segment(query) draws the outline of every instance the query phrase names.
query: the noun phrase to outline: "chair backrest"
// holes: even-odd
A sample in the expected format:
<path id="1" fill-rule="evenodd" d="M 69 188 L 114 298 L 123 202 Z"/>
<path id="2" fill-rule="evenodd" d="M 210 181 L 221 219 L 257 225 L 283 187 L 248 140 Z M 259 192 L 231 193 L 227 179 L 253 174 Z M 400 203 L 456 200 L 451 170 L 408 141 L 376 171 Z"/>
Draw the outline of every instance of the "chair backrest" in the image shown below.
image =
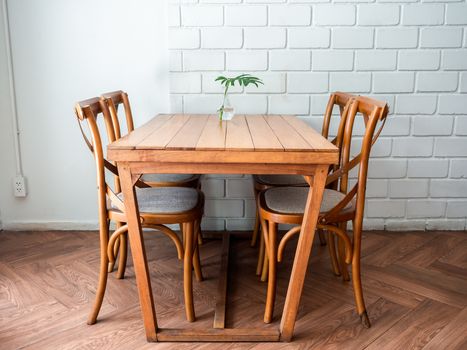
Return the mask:
<path id="1" fill-rule="evenodd" d="M 356 196 L 356 219 L 360 221 L 360 226 L 363 218 L 364 203 L 369 159 L 372 145 L 375 143 L 383 128 L 389 110 L 386 102 L 385 102 L 362 96 L 356 96 L 351 100 L 346 117 L 342 141 L 342 146 L 340 154 L 340 161 L 338 169 L 336 169 L 328 176 L 327 183 L 332 183 L 339 181 L 339 191 L 346 194 L 343 200 L 334 208 L 325 215 L 330 217 L 340 212 Z M 351 158 L 351 142 L 354 131 L 355 121 L 357 117 L 362 117 L 365 128 L 361 147 L 359 153 Z M 350 191 L 348 189 L 348 182 L 349 172 L 357 166 L 359 167 L 357 181 Z M 375 130 L 379 122 L 379 129 Z"/>
<path id="2" fill-rule="evenodd" d="M 118 113 L 119 107 L 122 103 L 127 127 L 127 133 L 128 133 L 134 130 L 133 118 L 128 96 L 127 93 L 120 90 L 115 91 L 102 94 L 101 97 L 106 103 L 110 112 L 111 117 L 115 126 L 115 133 L 117 139 L 123 136 L 120 123 Z"/>
<path id="3" fill-rule="evenodd" d="M 339 109 L 339 122 L 335 137 L 330 141 L 341 151 L 344 134 L 344 130 L 346 118 L 350 104 L 351 100 L 357 96 L 342 92 L 334 92 L 329 97 L 326 109 L 323 120 L 322 131 L 321 133 L 324 138 L 329 138 L 329 134 L 330 130 L 331 122 L 333 118 L 333 112 L 336 105 Z M 337 189 L 338 185 L 338 181 L 327 184 L 327 188 Z M 339 163 L 330 168 L 330 172 L 337 170 L 341 164 Z"/>
<path id="4" fill-rule="evenodd" d="M 107 207 L 107 197 L 119 210 L 124 211 L 124 206 L 122 202 L 115 193 L 120 193 L 120 185 L 117 167 L 112 163 L 106 159 L 104 154 L 103 135 L 98 124 L 98 119 L 102 117 L 104 122 L 107 139 L 109 143 L 116 140 L 116 126 L 105 101 L 101 98 L 94 98 L 84 100 L 75 104 L 75 113 L 84 139 L 88 147 L 92 153 L 96 164 L 96 168 L 98 195 L 98 201 L 99 209 L 103 214 Z M 114 190 L 107 184 L 105 175 L 106 169 L 114 175 Z M 83 129 L 82 123 L 86 121 L 91 135 L 90 141 Z"/>
<path id="5" fill-rule="evenodd" d="M 329 97 L 326 109 L 323 120 L 322 130 L 321 133 L 323 137 L 328 138 L 333 114 L 334 107 L 337 106 L 340 112 L 339 126 L 337 131 L 336 136 L 332 141 L 335 145 L 339 147 L 342 140 L 344 126 L 345 124 L 345 118 L 349 105 L 349 101 L 357 96 L 342 92 L 334 92 Z"/>

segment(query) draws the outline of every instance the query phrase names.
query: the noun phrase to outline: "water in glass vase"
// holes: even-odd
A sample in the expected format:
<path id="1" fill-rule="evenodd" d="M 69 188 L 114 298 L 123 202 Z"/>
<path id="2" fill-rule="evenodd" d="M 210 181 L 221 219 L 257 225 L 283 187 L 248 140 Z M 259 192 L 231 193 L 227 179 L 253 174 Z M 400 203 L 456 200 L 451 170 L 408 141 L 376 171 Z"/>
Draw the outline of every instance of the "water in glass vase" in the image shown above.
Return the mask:
<path id="1" fill-rule="evenodd" d="M 233 107 L 231 104 L 228 96 L 227 95 L 224 101 L 223 114 L 222 119 L 225 120 L 231 120 L 233 117 L 235 112 Z"/>
<path id="2" fill-rule="evenodd" d="M 224 109 L 223 120 L 231 120 L 233 118 L 234 114 L 234 108 L 232 107 L 225 107 Z"/>

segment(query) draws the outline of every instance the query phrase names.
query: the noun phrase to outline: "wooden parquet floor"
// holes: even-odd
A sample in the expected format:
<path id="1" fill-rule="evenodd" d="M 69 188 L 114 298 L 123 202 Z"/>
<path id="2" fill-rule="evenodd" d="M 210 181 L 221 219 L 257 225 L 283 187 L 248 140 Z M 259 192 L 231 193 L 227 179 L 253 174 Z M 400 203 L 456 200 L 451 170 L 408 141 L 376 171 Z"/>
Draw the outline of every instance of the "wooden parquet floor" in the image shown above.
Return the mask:
<path id="1" fill-rule="evenodd" d="M 362 328 L 355 311 L 351 285 L 331 273 L 327 248 L 315 244 L 292 343 L 158 343 L 146 343 L 131 260 L 125 280 L 118 280 L 112 275 L 109 280 L 106 298 L 97 324 L 89 327 L 85 322 L 93 300 L 97 282 L 98 256 L 98 236 L 96 232 L 56 232 L 0 232 L 0 349 L 277 349 L 467 349 L 467 232 L 366 232 L 363 241 L 363 282 L 367 308 L 372 325 L 370 329 Z M 145 236 L 159 325 L 166 328 L 185 327 L 208 327 L 212 325 L 220 257 L 221 240 L 207 240 L 201 249 L 203 269 L 206 280 L 201 283 L 194 283 L 195 305 L 198 321 L 190 325 L 184 319 L 182 279 L 182 264 L 176 258 L 176 252 L 168 239 L 159 234 L 147 232 Z M 295 242 L 291 242 L 286 249 L 286 260 L 279 265 L 278 290 L 274 325 L 262 324 L 266 287 L 255 275 L 256 253 L 245 239 L 236 238 L 232 243 L 231 263 L 227 320 L 227 327 L 277 327 L 284 300 Z"/>

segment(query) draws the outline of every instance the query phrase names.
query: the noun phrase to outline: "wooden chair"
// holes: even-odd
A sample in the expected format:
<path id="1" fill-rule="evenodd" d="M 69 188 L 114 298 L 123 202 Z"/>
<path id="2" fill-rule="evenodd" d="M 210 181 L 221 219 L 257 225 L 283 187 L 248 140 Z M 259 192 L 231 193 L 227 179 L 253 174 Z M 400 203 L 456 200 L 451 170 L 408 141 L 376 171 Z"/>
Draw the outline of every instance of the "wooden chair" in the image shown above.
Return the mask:
<path id="1" fill-rule="evenodd" d="M 344 264 L 351 264 L 352 270 L 352 279 L 357 311 L 365 328 L 371 326 L 369 321 L 364 302 L 360 274 L 360 258 L 361 238 L 368 164 L 371 148 L 378 137 L 384 125 L 388 111 L 388 107 L 386 103 L 365 97 L 356 97 L 351 99 L 343 130 L 342 145 L 339 165 L 333 168 L 327 179 L 327 184 L 332 185 L 336 188 L 325 188 L 317 228 L 332 232 L 343 241 Z M 264 322 L 270 323 L 272 319 L 275 298 L 276 280 L 276 264 L 281 261 L 285 245 L 295 234 L 299 233 L 309 188 L 305 187 L 277 187 L 262 191 L 259 195 L 259 212 L 268 259 L 268 286 Z M 363 115 L 365 130 L 360 153 L 350 160 L 350 149 L 355 120 L 358 115 Z M 289 230 L 278 243 L 277 238 L 277 227 L 279 223 L 298 225 Z M 358 166 L 358 176 L 356 184 L 349 191 L 347 178 L 350 170 Z M 353 238 L 349 237 L 346 228 L 348 220 L 353 222 Z M 379 121 L 380 128 L 374 133 Z"/>
<path id="2" fill-rule="evenodd" d="M 126 134 L 134 130 L 134 125 L 132 112 L 127 92 L 119 90 L 102 94 L 101 97 L 106 103 L 109 109 L 112 120 L 115 126 L 115 135 L 117 140 L 123 135 L 119 115 L 119 108 L 122 104 L 126 125 Z M 151 187 L 188 187 L 201 189 L 200 175 L 190 174 L 144 174 L 141 179 L 143 181 Z M 115 241 L 113 250 L 115 257 L 120 250 L 120 257 L 125 256 L 123 252 L 127 250 L 127 241 L 125 238 L 121 239 L 120 238 Z M 201 221 L 196 228 L 200 232 L 197 234 L 198 240 L 198 244 L 202 244 Z M 109 272 L 113 271 L 115 258 L 109 262 Z M 184 231 L 182 225 L 180 225 L 180 231 Z"/>
<path id="3" fill-rule="evenodd" d="M 98 125 L 98 119 L 102 116 L 108 142 L 114 142 L 120 134 L 115 119 L 111 114 L 105 101 L 99 98 L 93 98 L 79 102 L 75 106 L 75 111 L 82 134 L 95 159 L 97 175 L 98 201 L 100 242 L 100 276 L 94 305 L 88 319 L 88 324 L 94 324 L 100 310 L 105 292 L 108 274 L 108 264 L 114 257 L 114 244 L 117 239 L 124 241 L 126 247 L 126 235 L 128 228 L 126 222 L 125 208 L 116 166 L 105 158 L 101 131 Z M 184 293 L 186 316 L 189 322 L 195 321 L 192 287 L 192 269 L 194 268 L 197 280 L 202 281 L 202 276 L 199 258 L 198 246 L 196 243 L 197 227 L 203 214 L 204 196 L 199 189 L 183 187 L 161 187 L 153 188 L 139 180 L 136 189 L 141 219 L 143 227 L 153 229 L 163 233 L 171 239 L 175 245 L 179 259 L 184 259 Z M 123 278 L 126 264 L 127 249 L 120 251 L 118 278 Z M 179 224 L 183 225 L 184 245 L 173 230 L 166 226 L 168 224 Z M 113 188 L 106 180 L 106 170 L 114 176 Z M 90 131 L 91 141 L 86 135 L 81 125 L 86 121 Z M 109 236 L 109 227 L 110 221 L 116 222 L 117 229 Z"/>
<path id="4" fill-rule="evenodd" d="M 356 96 L 342 92 L 335 92 L 330 95 L 324 116 L 322 130 L 322 134 L 325 138 L 329 137 L 331 122 L 333 115 L 334 107 L 339 107 L 339 122 L 335 137 L 330 141 L 340 149 L 341 148 L 346 110 L 351 98 Z M 257 199 L 260 192 L 270 188 L 279 187 L 309 187 L 303 176 L 297 175 L 254 175 L 253 178 L 255 198 Z M 256 273 L 257 275 L 261 275 L 261 281 L 267 281 L 267 254 L 265 254 L 265 247 L 263 237 L 260 235 L 260 243 Z M 329 233 L 328 238 L 330 252 L 333 271 L 336 275 L 340 275 L 340 272 L 335 251 L 335 239 L 332 233 Z M 251 247 L 255 246 L 260 229 L 260 225 L 258 205 L 257 201 L 254 229 L 251 241 Z M 318 230 L 319 238 L 322 246 L 327 244 L 322 230 Z M 336 186 L 336 184 L 329 184 L 328 186 Z"/>
<path id="5" fill-rule="evenodd" d="M 143 181 L 152 187 L 187 187 L 198 188 L 200 185 L 200 175 L 194 174 L 146 174 L 141 177 Z M 128 133 L 134 130 L 134 126 L 131 108 L 127 93 L 120 90 L 102 94 L 101 96 L 106 102 L 109 108 L 113 120 L 115 124 L 120 126 L 118 111 L 121 104 L 123 107 L 127 128 L 127 133 Z M 117 139 L 124 135 L 116 135 Z M 118 131 L 120 132 L 121 128 L 119 126 Z"/>

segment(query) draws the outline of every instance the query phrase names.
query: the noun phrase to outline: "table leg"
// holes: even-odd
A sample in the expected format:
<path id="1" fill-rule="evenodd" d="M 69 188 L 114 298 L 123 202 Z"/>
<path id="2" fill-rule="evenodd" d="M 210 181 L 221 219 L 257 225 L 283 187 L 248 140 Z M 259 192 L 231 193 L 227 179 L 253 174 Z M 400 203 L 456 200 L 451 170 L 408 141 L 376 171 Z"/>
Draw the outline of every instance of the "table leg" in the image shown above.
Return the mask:
<path id="1" fill-rule="evenodd" d="M 157 323 L 153 297 L 149 273 L 142 232 L 136 195 L 134 185 L 137 179 L 132 176 L 130 168 L 126 162 L 122 164 L 118 164 L 118 168 L 124 200 L 126 217 L 127 217 L 129 238 L 139 296 L 146 336 L 148 341 L 157 341 L 156 332 L 157 334 Z"/>
<path id="2" fill-rule="evenodd" d="M 307 179 L 310 184 L 310 190 L 308 196 L 302 225 L 297 246 L 288 288 L 280 326 L 281 340 L 289 342 L 292 338 L 301 295 L 303 287 L 314 236 L 327 174 L 328 170 L 327 164 L 318 166 L 311 182 Z"/>
<path id="3" fill-rule="evenodd" d="M 222 236 L 221 264 L 219 274 L 217 298 L 216 302 L 213 325 L 213 328 L 218 329 L 225 329 L 226 309 L 227 304 L 228 284 L 229 257 L 230 249 L 230 238 L 231 236 L 229 232 L 225 232 Z"/>

